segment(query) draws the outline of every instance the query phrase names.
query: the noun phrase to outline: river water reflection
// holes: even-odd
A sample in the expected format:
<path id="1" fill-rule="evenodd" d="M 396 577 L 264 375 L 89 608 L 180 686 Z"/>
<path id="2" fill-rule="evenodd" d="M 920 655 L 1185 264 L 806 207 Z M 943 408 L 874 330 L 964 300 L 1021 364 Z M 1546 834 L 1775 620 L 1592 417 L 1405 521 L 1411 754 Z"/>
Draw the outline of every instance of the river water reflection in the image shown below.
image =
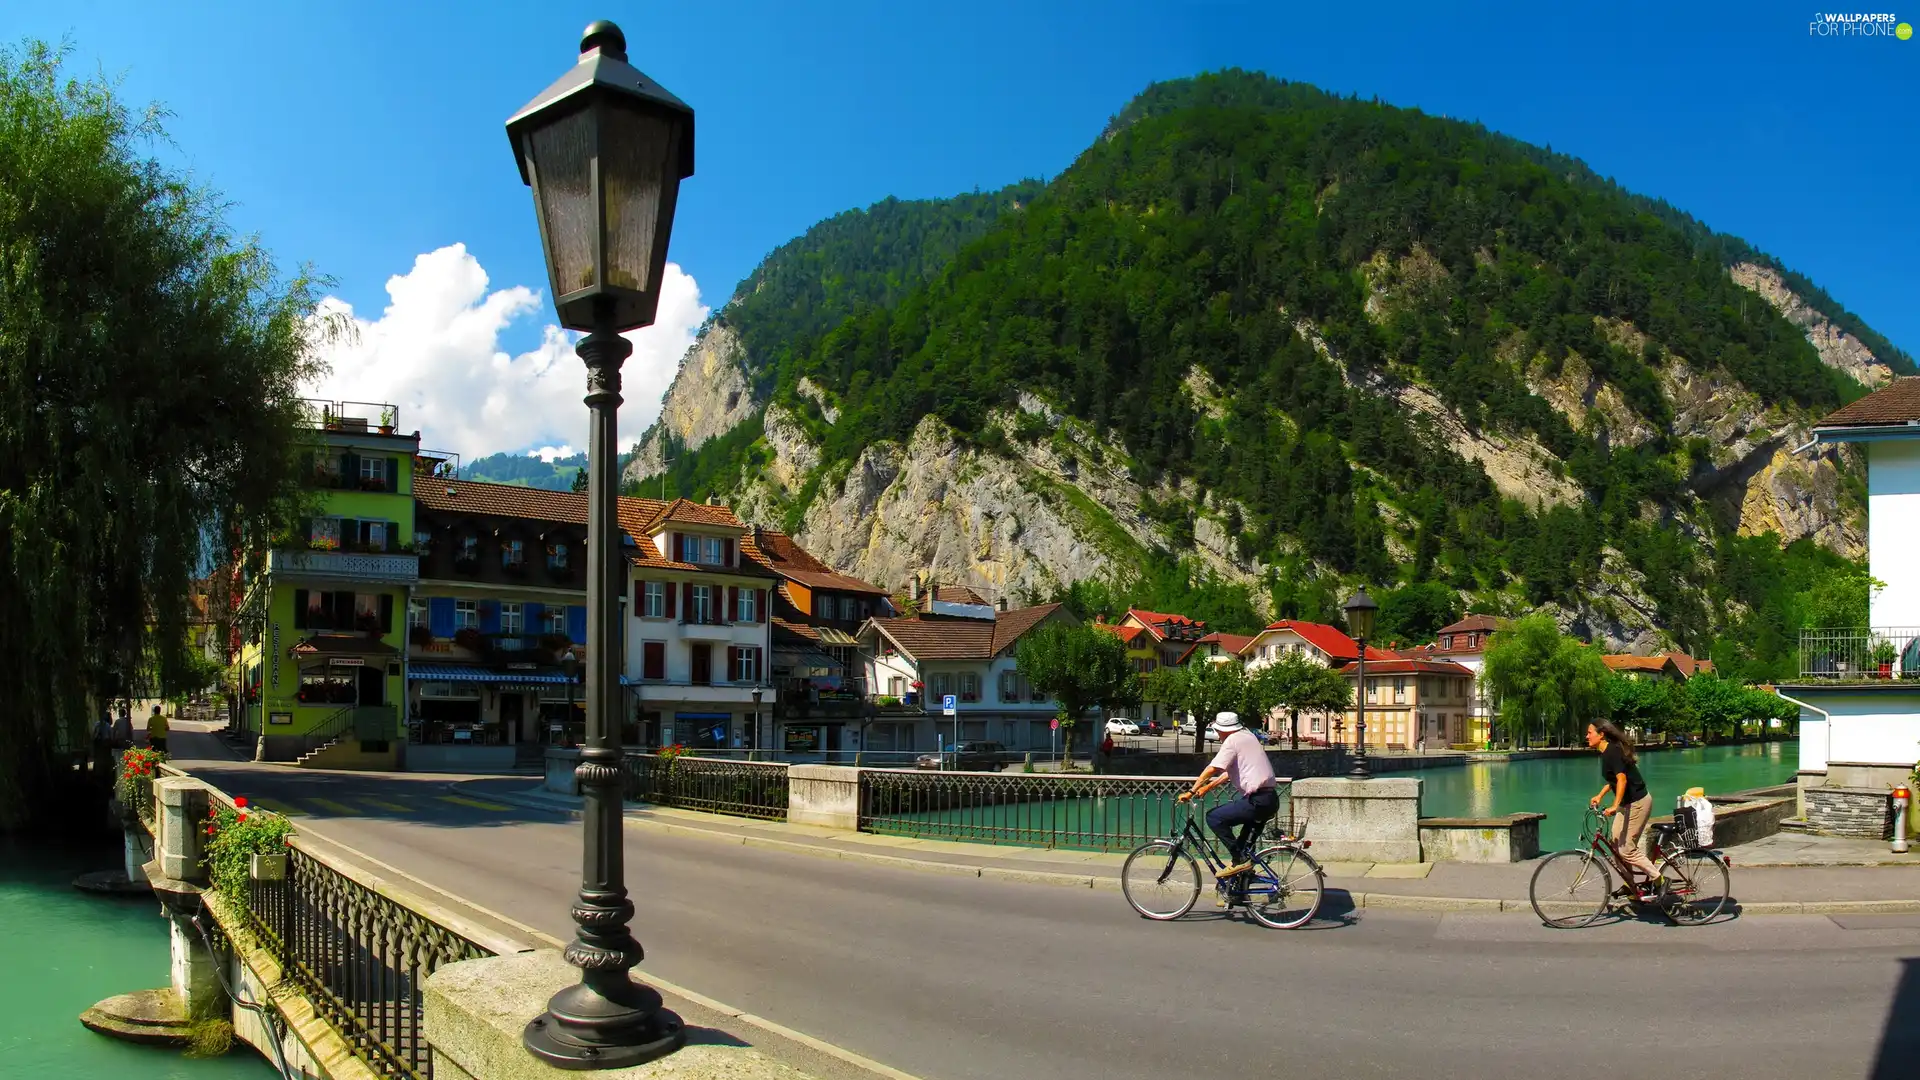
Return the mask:
<path id="1" fill-rule="evenodd" d="M 152 898 L 106 898 L 78 892 L 70 883 L 77 874 L 119 865 L 117 848 L 62 849 L 0 837 L 0 911 L 6 919 L 0 933 L 0 1076 L 68 1080 L 275 1080 L 277 1073 L 253 1049 L 239 1044 L 222 1059 L 188 1060 L 178 1050 L 135 1046 L 96 1034 L 80 1026 L 77 1016 L 96 1001 L 121 993 L 166 985 L 169 968 L 168 934 Z"/>
<path id="2" fill-rule="evenodd" d="M 1576 845 L 1585 802 L 1601 788 L 1597 753 L 1575 756 L 1507 762 L 1470 763 L 1464 766 L 1383 775 L 1418 776 L 1423 779 L 1422 814 L 1435 817 L 1482 817 L 1529 811 L 1546 812 L 1541 841 L 1544 851 Z M 1654 799 L 1655 815 L 1671 812 L 1674 800 L 1689 787 L 1702 787 L 1711 795 L 1792 782 L 1798 765 L 1797 741 L 1646 751 L 1640 758 L 1640 769 Z"/>

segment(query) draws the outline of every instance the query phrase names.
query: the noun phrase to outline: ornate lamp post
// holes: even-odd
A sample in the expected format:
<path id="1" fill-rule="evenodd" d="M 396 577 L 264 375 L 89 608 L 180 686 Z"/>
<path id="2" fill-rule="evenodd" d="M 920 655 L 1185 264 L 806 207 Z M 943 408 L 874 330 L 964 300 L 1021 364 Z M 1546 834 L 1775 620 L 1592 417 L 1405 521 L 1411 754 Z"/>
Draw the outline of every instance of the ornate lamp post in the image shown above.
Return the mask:
<path id="1" fill-rule="evenodd" d="M 679 182 L 693 173 L 693 111 L 627 62 L 625 35 L 611 22 L 598 21 L 586 28 L 577 65 L 508 120 L 506 127 L 523 181 L 531 186 L 556 310 L 562 326 L 587 333 L 575 347 L 586 366 L 589 433 L 586 741 L 576 773 L 585 799 L 583 881 L 572 915 L 579 931 L 564 956 L 582 972 L 581 982 L 557 993 L 524 1031 L 524 1044 L 533 1055 L 564 1069 L 631 1067 L 670 1053 L 685 1043 L 682 1021 L 663 1007 L 659 993 L 628 975 L 645 955 L 627 928 L 634 910 L 624 884 L 620 750 L 608 744 L 619 698 L 618 598 L 623 588 L 615 468 L 621 366 L 633 349 L 621 332 L 651 324 L 657 311 Z"/>
<path id="2" fill-rule="evenodd" d="M 748 744 L 750 752 L 750 759 L 755 756 L 753 752 L 759 750 L 759 740 L 761 717 L 760 711 L 763 695 L 763 689 L 757 688 L 752 691 L 753 711 Z"/>
<path id="3" fill-rule="evenodd" d="M 1365 736 L 1366 732 L 1366 642 L 1374 628 L 1377 605 L 1362 588 L 1344 606 L 1349 628 L 1355 638 L 1359 648 L 1357 662 L 1356 743 L 1355 756 L 1349 779 L 1371 779 L 1366 760 Z"/>

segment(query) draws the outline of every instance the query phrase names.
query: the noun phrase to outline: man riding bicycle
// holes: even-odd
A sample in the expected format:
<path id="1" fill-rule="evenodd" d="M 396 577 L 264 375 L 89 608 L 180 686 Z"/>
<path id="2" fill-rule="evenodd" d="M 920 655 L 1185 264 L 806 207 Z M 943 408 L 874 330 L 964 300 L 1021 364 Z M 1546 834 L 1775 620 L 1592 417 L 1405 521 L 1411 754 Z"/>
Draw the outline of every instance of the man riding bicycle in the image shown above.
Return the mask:
<path id="1" fill-rule="evenodd" d="M 1262 827 L 1278 813 L 1278 800 L 1275 773 L 1258 738 L 1245 728 L 1233 711 L 1219 712 L 1210 727 L 1221 736 L 1221 748 L 1190 789 L 1178 797 L 1182 802 L 1206 794 L 1223 783 L 1232 782 L 1242 798 L 1213 808 L 1206 816 L 1207 824 L 1228 849 L 1230 864 L 1216 874 L 1222 881 L 1244 873 L 1252 867 L 1249 855 Z"/>

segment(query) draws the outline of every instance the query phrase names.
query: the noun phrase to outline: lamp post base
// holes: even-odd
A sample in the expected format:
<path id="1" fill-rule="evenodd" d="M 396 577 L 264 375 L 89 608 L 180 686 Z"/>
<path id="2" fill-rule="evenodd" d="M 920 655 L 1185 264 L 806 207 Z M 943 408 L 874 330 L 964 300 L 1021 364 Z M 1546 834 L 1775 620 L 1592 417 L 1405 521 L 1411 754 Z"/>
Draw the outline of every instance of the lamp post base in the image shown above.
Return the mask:
<path id="1" fill-rule="evenodd" d="M 523 1044 L 530 1053 L 555 1067 L 574 1071 L 632 1067 L 658 1059 L 679 1050 L 685 1043 L 685 1025 L 678 1015 L 663 1008 L 661 996 L 650 987 L 623 978 L 610 997 L 584 982 L 567 987 L 553 996 L 545 1013 L 529 1022 L 523 1032 Z"/>

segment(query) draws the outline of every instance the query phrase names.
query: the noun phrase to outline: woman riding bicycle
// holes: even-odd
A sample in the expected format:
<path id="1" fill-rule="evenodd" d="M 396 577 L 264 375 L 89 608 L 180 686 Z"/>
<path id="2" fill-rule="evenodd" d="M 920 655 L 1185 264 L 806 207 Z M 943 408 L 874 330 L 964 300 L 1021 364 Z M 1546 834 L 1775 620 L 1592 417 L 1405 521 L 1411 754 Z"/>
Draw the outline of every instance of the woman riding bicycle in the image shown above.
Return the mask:
<path id="1" fill-rule="evenodd" d="M 1637 758 L 1630 740 L 1615 723 L 1603 720 L 1590 723 L 1586 731 L 1586 745 L 1600 751 L 1604 788 L 1590 799 L 1590 807 L 1599 808 L 1602 799 L 1611 794 L 1612 802 L 1601 814 L 1612 819 L 1611 835 L 1623 861 L 1644 874 L 1649 884 L 1655 884 L 1660 872 L 1641 848 L 1651 815 L 1652 798 L 1637 767 Z M 1623 885 L 1622 892 L 1631 893 L 1631 882 Z"/>

